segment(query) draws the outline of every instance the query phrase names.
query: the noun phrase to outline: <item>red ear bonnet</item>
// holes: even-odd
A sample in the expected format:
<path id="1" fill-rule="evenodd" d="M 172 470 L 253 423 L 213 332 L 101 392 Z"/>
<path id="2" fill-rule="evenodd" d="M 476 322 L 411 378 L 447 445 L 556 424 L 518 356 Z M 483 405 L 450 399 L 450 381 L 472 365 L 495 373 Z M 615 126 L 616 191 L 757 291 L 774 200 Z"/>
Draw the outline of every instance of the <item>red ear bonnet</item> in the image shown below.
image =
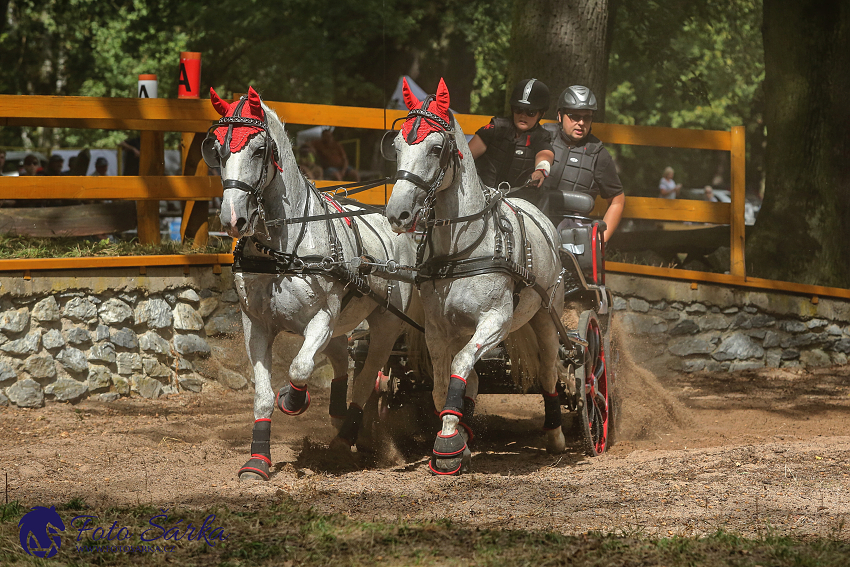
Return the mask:
<path id="1" fill-rule="evenodd" d="M 409 87 L 408 83 L 405 76 L 403 79 L 403 93 L 404 101 L 408 109 L 411 110 L 420 106 L 421 102 L 417 98 L 412 92 Z"/>
<path id="2" fill-rule="evenodd" d="M 437 88 L 436 101 L 438 110 L 434 112 L 448 121 L 448 114 L 450 103 L 450 95 L 443 78 L 441 78 Z"/>
<path id="3" fill-rule="evenodd" d="M 435 99 L 430 101 L 426 110 L 438 116 L 451 126 L 452 122 L 449 111 L 450 96 L 444 81 L 441 78 Z M 408 136 L 411 130 L 418 121 L 418 127 L 415 140 L 410 145 L 417 144 L 426 138 L 430 133 L 442 131 L 442 128 L 425 119 L 417 120 L 417 116 L 412 116 L 407 118 L 402 128 L 403 137 L 408 141 Z M 418 109 L 423 105 L 410 90 L 406 78 L 403 81 L 403 94 L 405 103 L 409 110 Z"/>
<path id="4" fill-rule="evenodd" d="M 219 97 L 212 87 L 210 89 L 210 95 L 212 104 L 215 109 L 221 116 L 226 116 L 228 109 L 228 104 Z"/>
<path id="5" fill-rule="evenodd" d="M 233 125 L 233 130 L 230 142 L 230 152 L 235 153 L 241 150 L 255 134 L 262 132 L 262 128 L 248 125 Z M 247 102 L 242 105 L 239 117 L 252 118 L 260 121 L 264 121 L 264 113 L 259 95 L 253 88 L 249 87 Z M 239 106 L 240 101 L 229 104 L 220 98 L 211 87 L 211 101 L 216 111 L 224 117 L 232 117 Z M 225 142 L 228 129 L 227 124 L 214 129 L 215 136 L 222 146 Z"/>
<path id="6" fill-rule="evenodd" d="M 261 120 L 264 115 L 259 95 L 253 88 L 249 86 L 248 95 L 248 101 L 250 108 L 252 116 L 257 117 Z"/>

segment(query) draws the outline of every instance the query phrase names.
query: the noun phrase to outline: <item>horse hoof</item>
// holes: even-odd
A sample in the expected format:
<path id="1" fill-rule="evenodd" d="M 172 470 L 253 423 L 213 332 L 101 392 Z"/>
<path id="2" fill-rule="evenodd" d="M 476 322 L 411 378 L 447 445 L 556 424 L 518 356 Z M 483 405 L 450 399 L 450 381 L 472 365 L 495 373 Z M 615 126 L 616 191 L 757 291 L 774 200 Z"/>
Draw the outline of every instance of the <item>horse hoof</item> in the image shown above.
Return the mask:
<path id="1" fill-rule="evenodd" d="M 240 481 L 247 480 L 253 480 L 268 481 L 270 477 L 269 472 L 269 464 L 264 460 L 256 458 L 252 458 L 239 470 L 238 477 Z"/>
<path id="2" fill-rule="evenodd" d="M 290 383 L 281 388 L 277 394 L 276 403 L 277 407 L 284 413 L 291 416 L 296 416 L 302 414 L 309 408 L 311 401 L 310 393 L 305 389 L 299 391 L 304 393 L 300 403 L 295 407 L 291 407 L 287 408 L 287 400 L 297 396 L 297 394 L 292 394 L 292 391 L 300 392 Z"/>
<path id="3" fill-rule="evenodd" d="M 563 453 L 566 449 L 566 442 L 561 428 L 560 427 L 555 430 L 547 431 L 546 448 L 547 453 L 554 455 Z"/>
<path id="4" fill-rule="evenodd" d="M 429 468 L 432 475 L 441 476 L 454 476 L 470 472 L 471 468 L 471 451 L 466 447 L 463 452 L 462 456 L 448 459 L 444 459 L 432 457 L 429 463 Z"/>

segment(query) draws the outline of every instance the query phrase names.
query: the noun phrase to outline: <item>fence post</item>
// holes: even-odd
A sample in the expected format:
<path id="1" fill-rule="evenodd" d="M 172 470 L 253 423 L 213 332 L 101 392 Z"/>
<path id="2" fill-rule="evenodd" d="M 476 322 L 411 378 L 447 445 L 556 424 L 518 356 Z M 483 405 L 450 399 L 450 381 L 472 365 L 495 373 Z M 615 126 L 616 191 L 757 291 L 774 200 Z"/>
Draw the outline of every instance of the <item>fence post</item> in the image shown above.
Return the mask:
<path id="1" fill-rule="evenodd" d="M 193 248 L 199 248 L 207 245 L 209 238 L 209 219 L 210 201 L 185 201 L 180 233 L 182 241 L 188 236 L 194 238 Z M 183 133 L 183 175 L 207 176 L 208 167 L 201 157 L 200 146 L 206 134 L 200 133 Z"/>
<path id="2" fill-rule="evenodd" d="M 140 152 L 139 175 L 146 176 L 164 176 L 164 132 L 142 131 L 140 139 Z M 159 209 L 159 200 L 146 200 L 144 201 L 136 201 L 137 213 L 138 235 L 140 244 L 157 244 L 161 243 Z"/>
<path id="3" fill-rule="evenodd" d="M 745 262 L 745 160 L 746 156 L 745 147 L 745 128 L 741 126 L 734 126 L 731 131 L 731 159 L 730 176 L 731 210 L 730 228 L 731 236 L 731 259 L 730 274 L 741 277 L 746 277 Z"/>
<path id="4" fill-rule="evenodd" d="M 209 208 L 209 201 L 185 201 L 184 206 L 180 233 L 181 241 L 185 241 L 187 237 L 193 238 L 193 248 L 200 248 L 207 244 L 209 236 L 209 226 L 208 222 Z M 200 99 L 201 52 L 181 52 L 178 83 L 178 98 L 185 99 Z M 203 173 L 199 173 L 201 163 L 194 161 L 194 168 L 190 160 L 190 155 L 200 158 L 200 142 L 203 138 L 201 134 L 183 133 L 184 175 L 206 175 L 206 167 L 203 168 Z"/>

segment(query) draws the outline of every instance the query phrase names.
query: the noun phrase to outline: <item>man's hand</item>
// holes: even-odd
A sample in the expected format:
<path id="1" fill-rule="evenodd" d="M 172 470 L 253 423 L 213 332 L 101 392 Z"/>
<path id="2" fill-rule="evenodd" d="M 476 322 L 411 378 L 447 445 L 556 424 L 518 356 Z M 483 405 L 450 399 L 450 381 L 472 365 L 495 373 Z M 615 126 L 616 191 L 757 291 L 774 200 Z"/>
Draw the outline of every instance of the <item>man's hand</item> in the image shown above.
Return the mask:
<path id="1" fill-rule="evenodd" d="M 542 184 L 545 179 L 544 171 L 540 170 L 535 170 L 531 176 L 531 180 L 530 184 L 539 188 Z"/>

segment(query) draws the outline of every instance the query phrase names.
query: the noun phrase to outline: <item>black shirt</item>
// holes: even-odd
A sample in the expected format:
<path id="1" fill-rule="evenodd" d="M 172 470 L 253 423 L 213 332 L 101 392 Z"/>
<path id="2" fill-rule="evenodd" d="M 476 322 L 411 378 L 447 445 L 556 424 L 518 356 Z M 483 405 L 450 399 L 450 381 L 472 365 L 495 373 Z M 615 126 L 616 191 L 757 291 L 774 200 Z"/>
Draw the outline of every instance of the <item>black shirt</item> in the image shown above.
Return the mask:
<path id="1" fill-rule="evenodd" d="M 539 123 L 526 132 L 518 132 L 513 125 L 512 119 L 504 118 L 493 118 L 486 126 L 479 128 L 476 133 L 488 148 L 476 161 L 476 166 L 482 179 L 486 185 L 495 187 L 504 180 L 513 186 L 522 185 L 533 171 L 535 157 L 540 151 L 547 150 L 552 151 L 549 134 Z"/>

